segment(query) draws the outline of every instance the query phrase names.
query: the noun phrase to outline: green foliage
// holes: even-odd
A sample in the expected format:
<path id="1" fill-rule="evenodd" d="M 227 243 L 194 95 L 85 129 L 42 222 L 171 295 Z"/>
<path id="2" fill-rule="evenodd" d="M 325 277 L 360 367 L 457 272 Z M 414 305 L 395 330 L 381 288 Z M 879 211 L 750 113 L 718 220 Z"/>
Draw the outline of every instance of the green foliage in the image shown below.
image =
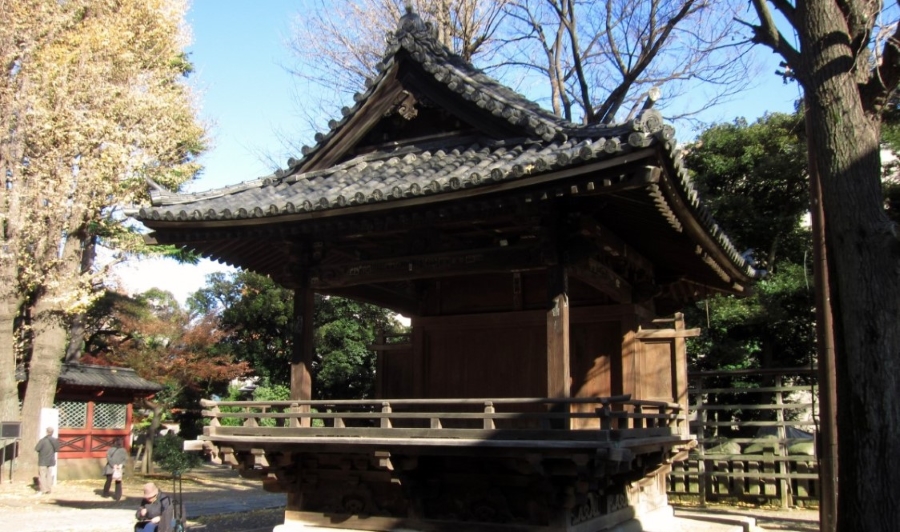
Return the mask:
<path id="1" fill-rule="evenodd" d="M 293 292 L 279 286 L 268 278 L 251 272 L 240 271 L 233 274 L 217 273 L 207 276 L 207 285 L 189 298 L 188 307 L 197 312 L 217 314 L 219 326 L 226 332 L 223 342 L 231 349 L 236 359 L 248 362 L 257 376 L 261 377 L 264 386 L 270 383 L 288 383 L 290 379 L 291 335 L 291 321 L 293 313 Z"/>
<path id="2" fill-rule="evenodd" d="M 197 313 L 217 313 L 220 327 L 225 333 L 223 343 L 229 346 L 237 360 L 248 362 L 261 381 L 262 390 L 278 390 L 290 381 L 290 363 L 292 350 L 293 292 L 277 285 L 269 278 L 249 272 L 238 272 L 230 275 L 213 274 L 208 277 L 206 286 L 191 297 L 187 305 Z M 400 332 L 402 327 L 387 309 L 342 298 L 317 295 L 313 319 L 315 328 L 313 372 L 315 397 L 333 399 L 372 397 L 374 384 L 375 354 L 367 347 L 374 342 L 377 331 Z"/>
<path id="3" fill-rule="evenodd" d="M 374 343 L 378 329 L 387 332 L 399 332 L 399 325 L 388 310 L 338 297 L 317 297 L 314 322 L 316 326 L 314 372 L 316 386 L 314 392 L 318 398 L 339 399 L 367 398 L 373 396 L 376 358 L 374 352 L 367 347 Z"/>
<path id="4" fill-rule="evenodd" d="M 275 384 L 277 385 L 265 386 L 260 386 L 255 389 L 253 393 L 253 399 L 256 401 L 284 401 L 290 399 L 290 388 L 287 386 Z"/>
<path id="5" fill-rule="evenodd" d="M 216 329 L 214 320 L 193 316 L 183 310 L 170 292 L 152 289 L 132 298 L 108 292 L 89 309 L 85 321 L 85 348 L 81 361 L 85 363 L 130 367 L 141 376 L 164 386 L 153 400 L 163 407 L 162 416 L 171 416 L 180 423 L 183 436 L 191 437 L 197 436 L 203 426 L 198 403 L 200 398 L 224 392 L 231 380 L 248 372 L 249 368 L 245 363 L 235 363 L 229 352 L 229 345 L 221 343 L 222 333 Z"/>
<path id="6" fill-rule="evenodd" d="M 240 387 L 234 386 L 230 387 L 226 396 L 222 398 L 222 401 L 245 401 L 249 400 L 258 401 L 285 401 L 290 399 L 290 388 L 283 385 L 274 385 L 270 386 L 260 386 L 253 390 L 251 398 L 247 392 L 242 392 Z M 244 423 L 242 419 L 228 418 L 224 418 L 219 420 L 222 426 L 240 426 Z M 269 427 L 273 427 L 277 425 L 278 420 L 274 419 L 259 419 L 259 426 Z M 245 411 L 240 407 L 220 406 L 220 412 L 231 412 L 235 413 Z"/>
<path id="7" fill-rule="evenodd" d="M 183 450 L 184 439 L 177 435 L 170 433 L 154 440 L 154 448 L 153 452 L 154 460 L 162 469 L 171 473 L 176 476 L 180 475 L 187 471 L 200 465 L 201 459 L 197 453 L 188 453 Z"/>
<path id="8" fill-rule="evenodd" d="M 780 251 L 786 253 L 788 259 L 797 262 L 802 261 L 802 241 L 804 232 L 800 228 L 800 220 L 808 210 L 807 159 L 802 115 L 770 114 L 750 124 L 741 119 L 729 124 L 716 125 L 701 134 L 697 142 L 686 151 L 685 162 L 691 171 L 695 184 L 717 220 L 740 249 L 752 248 L 755 260 L 764 268 L 772 269 Z"/>
<path id="9" fill-rule="evenodd" d="M 759 283 L 751 296 L 742 299 L 731 296 L 714 297 L 685 309 L 687 322 L 704 325 L 701 337 L 688 340 L 689 365 L 697 370 L 730 369 L 745 369 L 763 367 L 791 367 L 808 366 L 815 355 L 815 313 L 812 277 L 802 266 L 789 263 L 780 263 L 778 270 Z"/>
<path id="10" fill-rule="evenodd" d="M 718 296 L 685 309 L 687 321 L 704 326 L 701 336 L 690 340 L 688 346 L 690 367 L 701 370 L 807 366 L 815 355 L 815 320 L 812 277 L 807 260 L 811 252 L 809 231 L 800 223 L 808 210 L 808 179 L 803 117 L 799 115 L 771 114 L 750 125 L 742 120 L 715 126 L 704 132 L 685 158 L 703 198 L 717 220 L 740 249 L 751 248 L 756 267 L 768 270 L 768 274 L 747 297 Z"/>
<path id="11" fill-rule="evenodd" d="M 230 386 L 226 395 L 220 398 L 223 401 L 245 401 L 249 399 L 246 393 L 242 392 L 238 386 Z M 238 426 L 242 425 L 242 420 L 233 418 L 223 418 L 218 421 L 223 426 Z M 243 411 L 240 407 L 223 406 L 219 407 L 221 412 L 230 413 L 235 413 Z M 203 423 L 207 424 L 209 423 L 209 419 L 205 419 Z"/>

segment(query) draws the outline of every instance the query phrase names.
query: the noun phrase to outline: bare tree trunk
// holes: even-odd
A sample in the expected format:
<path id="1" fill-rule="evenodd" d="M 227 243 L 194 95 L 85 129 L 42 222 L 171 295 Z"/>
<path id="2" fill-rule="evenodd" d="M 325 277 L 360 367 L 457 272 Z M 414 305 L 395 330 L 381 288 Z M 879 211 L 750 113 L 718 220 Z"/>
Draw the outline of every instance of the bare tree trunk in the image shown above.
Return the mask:
<path id="1" fill-rule="evenodd" d="M 80 314 L 72 318 L 69 330 L 68 340 L 64 359 L 67 364 L 79 362 L 84 349 L 84 339 L 85 333 L 84 316 Z"/>
<path id="2" fill-rule="evenodd" d="M 66 349 L 65 358 L 65 363 L 78 363 L 83 352 L 85 336 L 85 318 L 83 312 L 72 317 L 69 330 L 69 338 Z M 81 275 L 89 272 L 93 265 L 96 257 L 96 236 L 84 238 L 81 253 Z"/>
<path id="3" fill-rule="evenodd" d="M 21 203 L 21 199 L 10 191 L 17 176 L 17 165 L 11 163 L 20 157 L 21 147 L 19 142 L 9 140 L 0 143 L 0 171 L 4 176 L 3 182 L 0 186 L 0 208 L 3 212 L 3 227 L 0 233 L 0 292 L 0 420 L 20 420 L 18 387 L 15 375 L 17 356 L 15 345 L 16 336 L 15 321 L 24 303 L 24 296 L 18 289 L 18 268 L 16 259 L 17 241 L 17 232 L 13 220 L 18 219 Z M 8 120 L 10 113 L 0 111 L 3 115 L 1 127 L 7 132 L 11 126 Z"/>
<path id="4" fill-rule="evenodd" d="M 66 329 L 59 315 L 52 306 L 46 303 L 46 298 L 41 296 L 36 303 L 33 321 L 34 338 L 26 391 L 22 407 L 22 437 L 20 445 L 19 467 L 17 477 L 23 479 L 32 477 L 37 469 L 37 456 L 33 449 L 39 439 L 42 428 L 39 426 L 41 409 L 53 406 L 62 360 L 66 346 Z"/>
<path id="5" fill-rule="evenodd" d="M 145 443 L 144 460 L 142 466 L 142 474 L 152 474 L 154 470 L 153 461 L 153 452 L 154 440 L 158 433 L 161 425 L 161 420 L 163 408 L 160 404 L 151 401 L 145 398 L 142 401 L 141 407 L 150 409 L 153 413 L 150 426 L 147 434 Z"/>
<path id="6" fill-rule="evenodd" d="M 815 162 L 821 176 L 833 306 L 835 310 L 835 344 L 837 355 L 839 474 L 838 530 L 894 531 L 900 519 L 900 502 L 894 494 L 900 480 L 900 401 L 900 325 L 900 245 L 894 227 L 884 213 L 880 177 L 880 120 L 865 113 L 854 68 L 854 52 L 848 41 L 835 40 L 833 36 L 848 36 L 848 30 L 838 6 L 829 2 L 804 2 L 799 5 L 796 21 L 802 41 L 801 70 L 808 77 L 804 86 L 809 108 L 810 130 L 816 147 Z"/>

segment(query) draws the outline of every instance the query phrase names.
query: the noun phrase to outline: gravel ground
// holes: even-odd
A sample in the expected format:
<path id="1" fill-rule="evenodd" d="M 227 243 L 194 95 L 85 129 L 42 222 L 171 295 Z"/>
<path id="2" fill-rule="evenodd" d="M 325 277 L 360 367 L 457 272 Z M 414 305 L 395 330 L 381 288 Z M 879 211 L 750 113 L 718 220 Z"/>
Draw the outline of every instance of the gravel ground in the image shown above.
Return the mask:
<path id="1" fill-rule="evenodd" d="M 32 486 L 23 483 L 0 482 L 0 519 L 5 529 L 20 532 L 129 532 L 133 529 L 134 513 L 140 502 L 142 485 L 148 479 L 136 476 L 125 480 L 122 500 L 118 502 L 101 496 L 103 479 L 60 482 L 49 496 L 37 496 Z M 264 493 L 258 482 L 242 479 L 229 469 L 215 466 L 205 466 L 192 472 L 183 483 L 183 494 L 188 520 L 188 530 L 194 532 L 269 532 L 282 521 L 285 495 Z M 814 532 L 818 530 L 818 514 L 816 510 L 780 510 L 722 506 L 704 508 L 676 507 L 676 521 L 662 530 L 648 532 L 725 532 L 740 531 L 734 524 L 735 519 L 744 516 L 755 518 L 760 529 L 787 532 Z M 172 492 L 171 480 L 159 477 L 156 482 L 163 491 Z"/>
<path id="2" fill-rule="evenodd" d="M 676 506 L 675 515 L 683 517 L 714 519 L 720 517 L 738 516 L 751 517 L 755 519 L 758 527 L 763 530 L 769 531 L 796 532 L 819 532 L 819 514 L 817 509 L 796 508 L 792 509 L 768 508 L 716 505 L 711 505 L 705 508 Z"/>
<path id="3" fill-rule="evenodd" d="M 252 511 L 200 517 L 195 521 L 190 522 L 189 532 L 272 532 L 273 528 L 284 521 L 284 508 L 277 508 Z"/>
<path id="4" fill-rule="evenodd" d="M 172 481 L 164 477 L 150 478 L 135 476 L 123 481 L 123 499 L 117 502 L 102 496 L 103 479 L 58 482 L 50 495 L 38 496 L 31 484 L 3 482 L 0 486 L 0 520 L 3 524 L 16 523 L 14 528 L 3 528 L 20 532 L 93 532 L 132 531 L 135 520 L 134 514 L 141 501 L 143 484 L 151 479 L 165 492 L 172 492 Z M 216 532 L 243 532 L 263 527 L 268 532 L 283 519 L 285 495 L 265 493 L 256 482 L 242 479 L 227 467 L 205 466 L 190 473 L 182 484 L 184 504 L 187 516 L 189 530 Z"/>

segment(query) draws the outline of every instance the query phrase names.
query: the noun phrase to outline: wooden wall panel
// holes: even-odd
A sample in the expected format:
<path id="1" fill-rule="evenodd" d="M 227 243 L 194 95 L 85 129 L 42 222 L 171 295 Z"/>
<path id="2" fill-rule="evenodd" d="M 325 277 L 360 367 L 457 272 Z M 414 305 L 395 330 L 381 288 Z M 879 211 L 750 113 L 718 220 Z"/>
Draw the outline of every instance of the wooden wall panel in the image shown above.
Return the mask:
<path id="1" fill-rule="evenodd" d="M 378 398 L 415 398 L 415 362 L 412 349 L 405 350 L 387 351 L 379 353 L 378 368 L 379 375 L 377 377 L 380 388 Z"/>
<path id="2" fill-rule="evenodd" d="M 678 399 L 673 385 L 675 378 L 673 374 L 673 344 L 672 340 L 650 341 L 645 340 L 640 342 L 641 346 L 639 351 L 641 360 L 640 365 L 642 369 L 640 384 L 641 390 L 641 399 L 667 401 L 672 402 Z"/>
<path id="3" fill-rule="evenodd" d="M 423 377 L 423 396 L 427 398 L 482 397 L 543 397 L 546 393 L 546 324 L 543 311 L 483 315 L 457 316 L 416 320 L 413 325 L 421 327 L 424 336 Z"/>
<path id="4" fill-rule="evenodd" d="M 522 272 L 522 294 L 523 308 L 528 309 L 537 309 L 544 310 L 548 309 L 549 305 L 547 298 L 547 274 L 543 271 L 538 272 Z"/>
<path id="5" fill-rule="evenodd" d="M 622 341 L 619 320 L 613 320 L 590 323 L 572 323 L 570 335 L 572 391 L 572 397 L 599 397 L 612 395 L 612 375 L 613 361 L 619 358 Z M 599 420 L 575 420 L 572 428 L 599 428 Z M 593 412 L 594 405 L 586 405 L 572 409 L 579 412 Z"/>
<path id="6" fill-rule="evenodd" d="M 612 395 L 611 373 L 612 360 L 620 354 L 621 340 L 619 321 L 607 321 L 591 324 L 573 324 L 570 335 L 572 390 L 572 396 L 577 397 L 607 396 Z"/>
<path id="7" fill-rule="evenodd" d="M 486 312 L 500 312 L 513 310 L 513 275 L 505 274 L 444 278 L 440 282 L 440 314 L 450 315 Z"/>

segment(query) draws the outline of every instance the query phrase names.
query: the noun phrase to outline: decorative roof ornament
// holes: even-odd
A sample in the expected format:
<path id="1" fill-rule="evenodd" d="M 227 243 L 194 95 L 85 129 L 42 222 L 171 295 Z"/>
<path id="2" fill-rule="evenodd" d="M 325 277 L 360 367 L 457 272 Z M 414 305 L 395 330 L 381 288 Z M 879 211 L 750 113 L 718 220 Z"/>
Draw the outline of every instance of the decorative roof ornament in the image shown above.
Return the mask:
<path id="1" fill-rule="evenodd" d="M 172 192 L 148 177 L 144 176 L 144 180 L 147 182 L 150 187 L 152 193 L 153 191 L 164 194 L 171 194 Z"/>
<path id="2" fill-rule="evenodd" d="M 429 25 L 424 22 L 415 11 L 411 1 L 407 0 L 405 3 L 405 9 L 406 13 L 399 19 L 398 28 L 398 33 L 401 31 L 410 31 L 421 32 L 430 30 Z"/>

